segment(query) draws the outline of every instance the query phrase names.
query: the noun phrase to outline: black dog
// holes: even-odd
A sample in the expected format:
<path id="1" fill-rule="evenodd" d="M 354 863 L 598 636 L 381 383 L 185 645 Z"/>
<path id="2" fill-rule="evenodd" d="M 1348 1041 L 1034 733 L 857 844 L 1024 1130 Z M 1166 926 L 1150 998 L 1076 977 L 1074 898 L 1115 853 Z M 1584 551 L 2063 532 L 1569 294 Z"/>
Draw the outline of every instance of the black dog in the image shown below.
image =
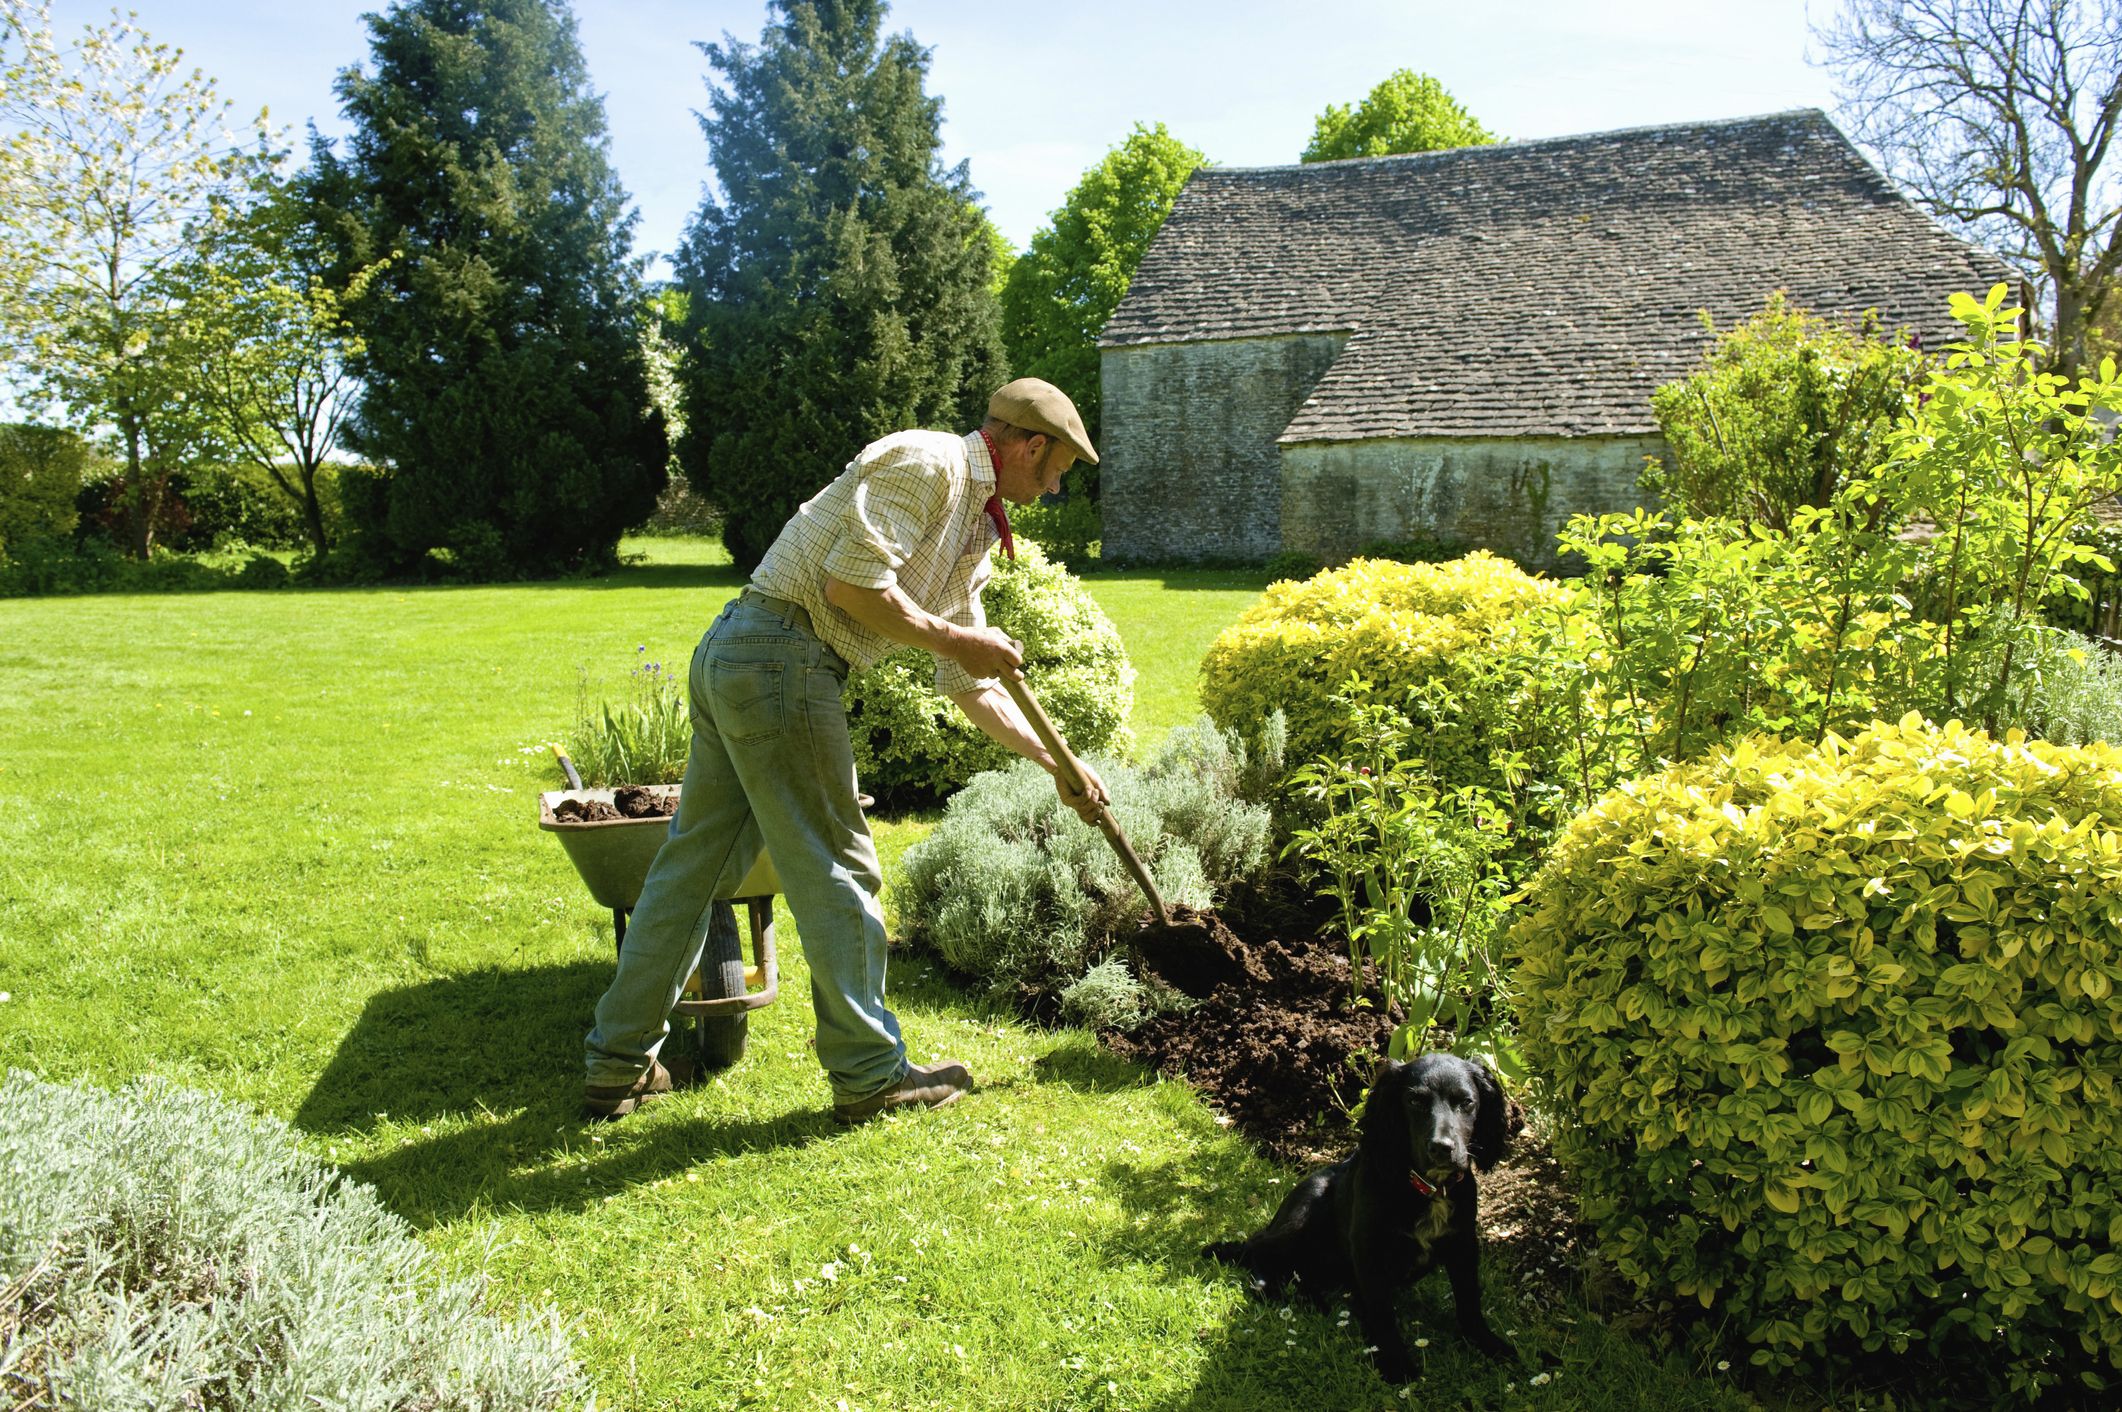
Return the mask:
<path id="1" fill-rule="evenodd" d="M 1248 1269 L 1268 1291 L 1280 1291 L 1293 1277 L 1314 1301 L 1337 1289 L 1351 1290 L 1354 1311 L 1383 1377 L 1394 1384 L 1409 1381 L 1415 1373 L 1392 1306 L 1395 1292 L 1441 1262 L 1449 1276 L 1462 1334 L 1494 1360 L 1512 1360 L 1515 1350 L 1491 1330 L 1482 1313 L 1478 1269 L 1476 1170 L 1491 1169 L 1522 1124 L 1522 1115 L 1485 1064 L 1432 1052 L 1407 1063 L 1387 1061 L 1379 1067 L 1363 1114 L 1357 1151 L 1346 1160 L 1309 1175 L 1289 1194 L 1268 1226 L 1249 1240 L 1211 1244 L 1203 1254 Z"/>

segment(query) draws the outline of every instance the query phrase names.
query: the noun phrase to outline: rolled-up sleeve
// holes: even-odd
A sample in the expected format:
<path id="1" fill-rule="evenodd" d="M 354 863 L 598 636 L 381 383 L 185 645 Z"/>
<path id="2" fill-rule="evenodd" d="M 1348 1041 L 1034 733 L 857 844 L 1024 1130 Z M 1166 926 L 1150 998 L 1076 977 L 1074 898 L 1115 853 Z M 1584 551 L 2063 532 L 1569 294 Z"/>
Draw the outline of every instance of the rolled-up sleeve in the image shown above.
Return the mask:
<path id="1" fill-rule="evenodd" d="M 857 473 L 844 524 L 824 562 L 824 571 L 831 577 L 862 588 L 883 589 L 895 585 L 900 570 L 947 507 L 948 486 L 923 457 L 907 447 L 891 448 L 869 464 L 849 467 Z"/>

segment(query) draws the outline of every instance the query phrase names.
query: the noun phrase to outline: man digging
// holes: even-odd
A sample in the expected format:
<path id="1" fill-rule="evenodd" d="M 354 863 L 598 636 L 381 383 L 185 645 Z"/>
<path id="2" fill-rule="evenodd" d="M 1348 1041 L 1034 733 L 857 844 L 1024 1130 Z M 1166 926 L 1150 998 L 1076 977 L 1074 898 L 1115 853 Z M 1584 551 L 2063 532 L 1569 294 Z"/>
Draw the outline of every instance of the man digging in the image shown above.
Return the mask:
<path id="1" fill-rule="evenodd" d="M 739 596 L 727 605 L 695 650 L 688 680 L 693 741 L 676 814 L 628 925 L 615 977 L 598 1004 L 587 1044 L 586 1111 L 617 1118 L 687 1080 L 657 1060 L 684 982 L 699 962 L 715 899 L 728 898 L 765 848 L 783 884 L 811 972 L 817 1054 L 832 1087 L 834 1117 L 850 1124 L 902 1105 L 943 1106 L 969 1090 L 974 1080 L 961 1062 L 909 1066 L 897 1019 L 883 1002 L 887 951 L 877 855 L 858 801 L 851 745 L 841 694 L 847 672 L 868 667 L 898 644 L 924 648 L 937 659 L 936 686 L 985 734 L 1052 773 L 1062 800 L 1089 823 L 1107 798 L 1104 784 L 1086 765 L 1080 796 L 1012 703 L 999 678 L 1021 675 L 1018 645 L 985 622 L 981 599 L 994 543 L 1013 553 L 1003 500 L 1022 505 L 1056 490 L 1075 460 L 1098 463 L 1073 402 L 1051 383 L 1025 377 L 995 392 L 984 425 L 969 435 L 907 430 L 874 442 L 789 520 Z"/>

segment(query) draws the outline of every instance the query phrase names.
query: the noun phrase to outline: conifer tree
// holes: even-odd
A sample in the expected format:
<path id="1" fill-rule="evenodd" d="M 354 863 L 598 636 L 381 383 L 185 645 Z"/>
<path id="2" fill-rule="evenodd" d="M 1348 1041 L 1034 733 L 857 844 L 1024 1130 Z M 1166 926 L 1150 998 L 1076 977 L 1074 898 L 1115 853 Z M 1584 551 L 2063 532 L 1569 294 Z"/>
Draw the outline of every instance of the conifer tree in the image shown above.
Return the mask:
<path id="1" fill-rule="evenodd" d="M 370 20 L 372 70 L 344 70 L 336 88 L 354 128 L 344 156 L 316 138 L 311 200 L 346 272 L 389 262 L 348 310 L 365 388 L 350 440 L 388 472 L 369 496 L 348 497 L 358 549 L 394 572 L 416 569 L 427 550 L 446 549 L 467 575 L 543 574 L 612 561 L 621 532 L 646 520 L 666 479 L 664 423 L 652 407 L 637 324 L 642 292 L 640 264 L 628 254 L 633 215 L 610 163 L 602 102 L 592 89 L 564 0 L 404 0 Z"/>
<path id="2" fill-rule="evenodd" d="M 938 159 L 941 102 L 924 92 L 929 55 L 908 33 L 880 40 L 882 0 L 772 0 L 772 17 L 756 46 L 732 39 L 700 46 L 718 78 L 702 121 L 718 186 L 695 215 L 676 266 L 690 302 L 682 464 L 697 490 L 725 512 L 724 539 L 740 567 L 755 565 L 794 508 L 829 480 L 869 440 L 911 426 L 963 430 L 981 420 L 987 398 L 1005 375 L 993 288 L 993 256 L 964 163 L 946 170 Z"/>

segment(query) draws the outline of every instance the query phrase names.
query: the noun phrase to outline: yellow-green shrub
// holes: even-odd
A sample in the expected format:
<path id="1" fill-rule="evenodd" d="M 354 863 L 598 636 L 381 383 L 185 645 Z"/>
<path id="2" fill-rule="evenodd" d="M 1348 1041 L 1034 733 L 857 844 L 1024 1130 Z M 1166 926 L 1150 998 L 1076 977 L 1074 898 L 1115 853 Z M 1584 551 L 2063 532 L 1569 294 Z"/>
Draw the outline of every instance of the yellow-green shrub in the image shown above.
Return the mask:
<path id="1" fill-rule="evenodd" d="M 1277 582 L 1211 645 L 1201 667 L 1203 702 L 1222 728 L 1249 733 L 1278 708 L 1287 716 L 1289 759 L 1302 762 L 1343 749 L 1346 715 L 1332 698 L 1353 673 L 1371 682 L 1384 699 L 1399 702 L 1409 688 L 1426 687 L 1441 694 L 1427 743 L 1433 768 L 1446 783 L 1487 782 L 1495 732 L 1530 719 L 1512 700 L 1531 685 L 1521 673 L 1500 669 L 1519 645 L 1533 611 L 1562 602 L 1566 590 L 1483 550 L 1449 562 L 1418 565 L 1362 558 L 1300 582 Z"/>
<path id="2" fill-rule="evenodd" d="M 1911 716 L 1815 748 L 1750 741 L 1615 790 L 1565 829 L 1509 937 L 1524 1059 L 1543 1082 L 1557 1118 L 1557 1144 L 1608 1257 L 1644 1291 L 1701 1301 L 1754 1343 L 1754 1362 L 1781 1366 L 1850 1347 L 1946 1351 L 1967 1334 L 2005 1350 L 1983 1359 L 2023 1391 L 2063 1376 L 2096 1382 L 2122 1365 L 2122 795 L 2122 750 L 2004 740 Z"/>
<path id="3" fill-rule="evenodd" d="M 997 556 L 983 599 L 987 622 L 1021 643 L 1025 677 L 1066 742 L 1076 753 L 1128 754 L 1134 741 L 1129 725 L 1135 673 L 1116 628 L 1080 580 L 1030 540 L 1018 542 L 1015 559 Z M 960 788 L 978 772 L 1003 768 L 1015 757 L 991 740 L 934 689 L 935 659 L 921 650 L 898 649 L 849 679 L 845 695 L 853 753 L 861 786 L 879 799 L 901 804 L 933 802 Z"/>

